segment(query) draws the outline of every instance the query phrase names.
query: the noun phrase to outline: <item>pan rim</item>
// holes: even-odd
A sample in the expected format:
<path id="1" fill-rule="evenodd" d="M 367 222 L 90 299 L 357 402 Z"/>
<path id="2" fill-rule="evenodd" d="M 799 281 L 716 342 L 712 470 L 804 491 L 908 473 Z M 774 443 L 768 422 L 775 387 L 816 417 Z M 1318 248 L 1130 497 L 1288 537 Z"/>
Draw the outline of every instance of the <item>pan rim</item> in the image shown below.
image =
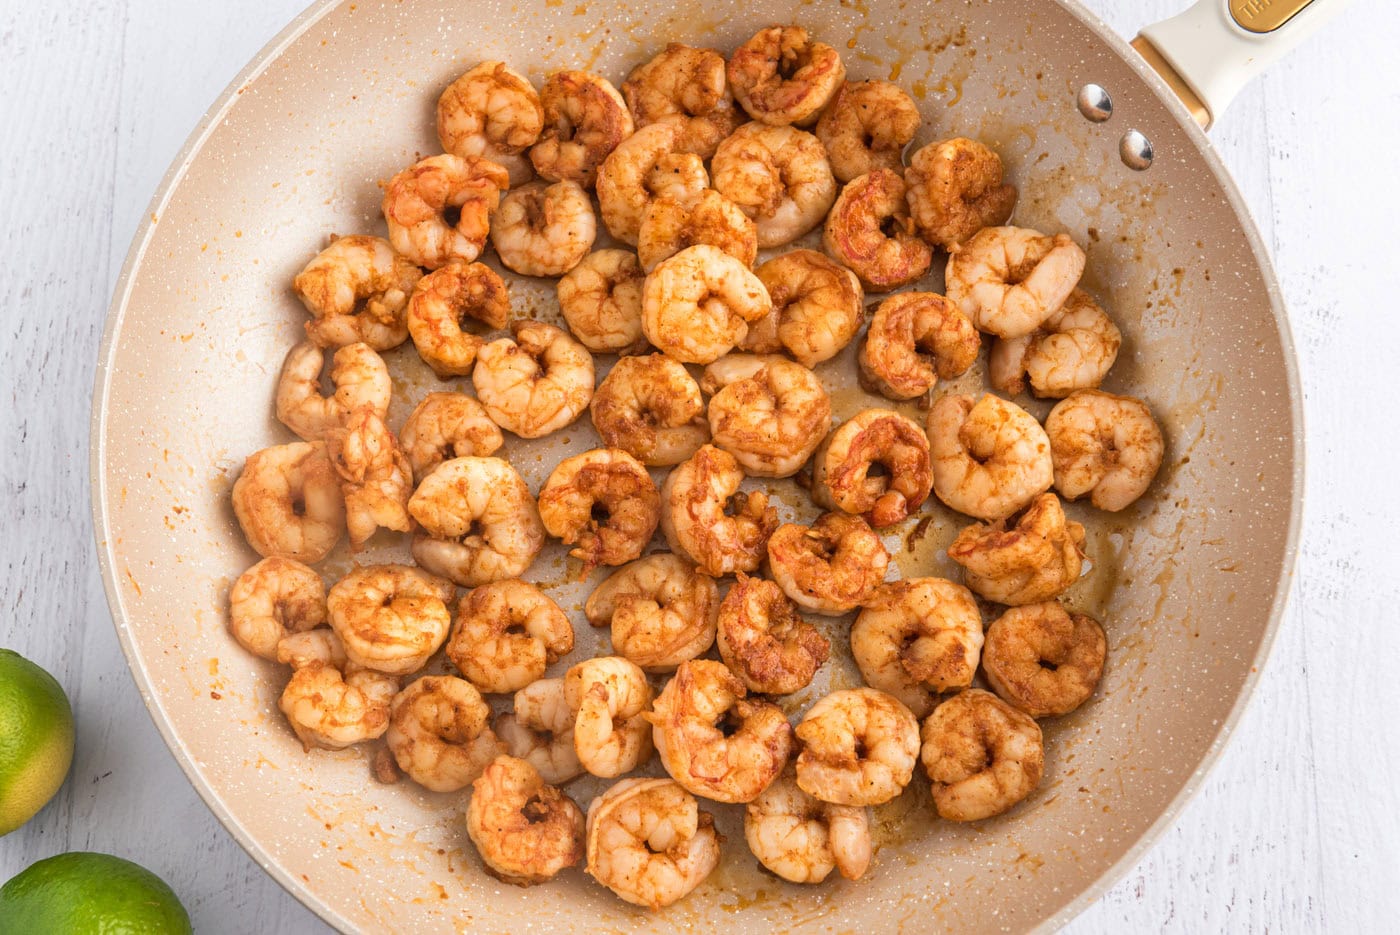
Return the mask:
<path id="1" fill-rule="evenodd" d="M 346 0 L 315 0 L 271 39 L 246 64 L 207 109 L 163 175 L 136 230 L 113 289 L 96 361 L 89 433 L 89 491 L 96 550 L 106 601 L 127 665 L 148 712 L 169 751 L 201 799 L 231 836 L 286 892 L 338 931 L 354 930 L 353 924 L 272 858 L 225 805 L 177 739 L 163 705 L 153 692 L 150 675 L 133 641 L 116 576 L 117 559 L 108 532 L 109 493 L 104 467 L 106 459 L 106 422 L 116 346 L 128 308 L 132 287 L 163 209 L 212 134 L 239 98 L 239 90 L 266 71 L 293 43 Z M 1123 854 L 1074 897 L 1032 929 L 1040 934 L 1057 931 L 1099 898 L 1137 864 L 1179 818 L 1217 764 L 1255 694 L 1258 681 L 1269 658 L 1292 595 L 1304 505 L 1305 475 L 1304 411 L 1295 343 L 1276 271 L 1247 204 L 1215 148 L 1163 80 L 1116 31 L 1078 0 L 1054 0 L 1110 47 L 1164 103 L 1219 186 L 1236 217 L 1262 277 L 1282 350 L 1292 436 L 1289 519 L 1267 624 L 1238 694 L 1201 760 L 1159 815 Z"/>

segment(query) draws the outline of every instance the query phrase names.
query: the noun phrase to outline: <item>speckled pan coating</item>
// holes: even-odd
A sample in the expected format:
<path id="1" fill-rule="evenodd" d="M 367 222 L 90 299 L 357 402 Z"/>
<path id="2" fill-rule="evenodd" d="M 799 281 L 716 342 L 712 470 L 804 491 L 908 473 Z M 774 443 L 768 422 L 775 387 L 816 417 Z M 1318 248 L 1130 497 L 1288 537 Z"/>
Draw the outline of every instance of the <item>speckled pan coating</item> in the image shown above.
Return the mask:
<path id="1" fill-rule="evenodd" d="M 733 931 L 1018 930 L 1061 923 L 1126 869 L 1172 818 L 1215 758 L 1258 674 L 1289 586 L 1301 491 L 1300 403 L 1292 349 L 1275 280 L 1257 235 L 1216 156 L 1127 47 L 1074 3 L 1036 0 L 826 4 L 572 0 L 355 2 L 317 4 L 276 39 L 216 104 L 166 178 L 133 245 L 113 302 L 96 385 L 91 458 L 99 556 L 122 644 L 156 722 L 197 789 L 240 842 L 283 884 L 336 927 L 368 931 L 663 931 L 677 925 Z M 1116 317 L 1126 342 L 1106 389 L 1147 396 L 1169 436 L 1167 466 L 1145 501 L 1109 522 L 1076 505 L 1070 511 L 1089 524 L 1094 570 L 1072 591 L 1070 603 L 1103 619 L 1111 646 L 1100 694 L 1069 717 L 1047 723 L 1047 778 L 1028 804 L 971 828 L 934 820 L 924 780 L 877 814 L 878 858 L 866 880 L 800 888 L 759 873 L 744 847 L 735 807 L 714 807 L 728 840 L 723 866 L 690 898 L 659 914 L 633 909 L 573 870 L 551 885 L 524 891 L 487 877 L 464 834 L 462 797 L 375 784 L 361 751 L 305 755 L 274 708 L 285 672 L 238 650 L 223 629 L 227 586 L 252 559 L 229 509 L 228 491 L 246 453 L 287 438 L 269 404 L 279 363 L 305 320 L 288 283 L 329 233 L 382 232 L 377 182 L 435 147 L 434 98 L 453 77 L 482 58 L 503 58 L 538 82 L 554 67 L 591 67 L 619 82 L 631 65 L 673 40 L 730 49 L 764 24 L 797 20 L 842 51 L 853 78 L 886 77 L 911 89 L 926 120 L 919 140 L 970 134 L 998 148 L 1023 194 L 1014 222 L 1069 232 L 1089 251 L 1088 287 Z M 933 505 L 924 537 L 903 548 L 911 523 L 891 532 L 901 574 L 952 573 L 941 552 L 961 520 Z M 606 639 L 582 623 L 581 602 L 596 579 L 580 584 L 555 543 L 530 572 L 575 619 L 581 657 Z M 506 446 L 535 491 L 562 455 L 597 444 L 587 419 L 552 438 Z M 437 382 L 407 347 L 388 355 L 398 378 L 393 425 Z M 861 405 L 852 351 L 820 368 L 841 416 Z M 1134 126 L 1149 135 L 1159 155 L 1150 172 L 1132 173 L 1118 161 L 1118 137 Z M 1074 95 L 1087 80 L 1110 88 L 1115 116 L 1098 125 L 1079 117 Z M 558 319 L 551 283 L 516 282 L 515 313 Z M 790 700 L 794 717 L 822 692 L 859 679 L 842 651 L 814 688 Z M 816 514 L 803 494 L 775 483 L 783 518 Z M 841 645 L 849 619 L 812 619 Z M 584 807 L 602 784 L 578 781 L 568 788 Z M 983 379 L 980 366 L 952 388 L 968 390 Z M 406 548 L 379 547 L 369 557 L 406 557 Z M 327 574 L 348 564 L 338 551 Z"/>

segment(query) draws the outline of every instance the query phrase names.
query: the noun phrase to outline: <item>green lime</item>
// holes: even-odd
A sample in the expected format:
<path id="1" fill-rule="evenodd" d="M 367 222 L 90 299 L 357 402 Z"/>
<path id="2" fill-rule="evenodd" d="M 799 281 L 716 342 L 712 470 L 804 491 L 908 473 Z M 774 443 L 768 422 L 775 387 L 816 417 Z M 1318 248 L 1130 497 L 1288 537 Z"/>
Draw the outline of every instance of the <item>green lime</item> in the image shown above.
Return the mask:
<path id="1" fill-rule="evenodd" d="M 30 866 L 0 888 L 0 932 L 34 935 L 165 935 L 193 933 L 189 917 L 176 895 L 162 879 L 135 863 L 110 855 L 87 852 L 71 852 L 45 859 Z"/>
<path id="2" fill-rule="evenodd" d="M 53 796 L 63 783 L 71 764 L 74 746 L 74 725 L 71 707 L 62 687 L 48 672 L 10 650 L 0 649 L 0 837 L 28 822 Z"/>

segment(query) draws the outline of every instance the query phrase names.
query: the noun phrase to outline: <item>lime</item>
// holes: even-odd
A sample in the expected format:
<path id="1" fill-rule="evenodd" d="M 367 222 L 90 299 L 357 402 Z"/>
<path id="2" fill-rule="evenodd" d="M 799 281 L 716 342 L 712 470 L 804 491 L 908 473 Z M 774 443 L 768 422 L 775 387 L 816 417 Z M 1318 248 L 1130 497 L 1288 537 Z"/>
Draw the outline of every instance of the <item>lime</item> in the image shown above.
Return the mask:
<path id="1" fill-rule="evenodd" d="M 11 879 L 0 890 L 0 932 L 34 935 L 167 935 L 171 933 L 193 933 L 189 917 L 176 895 L 162 879 L 135 863 L 103 853 L 70 852 L 39 861 Z"/>
<path id="2" fill-rule="evenodd" d="M 62 687 L 48 672 L 14 652 L 0 648 L 0 837 L 27 823 L 53 796 L 63 783 L 71 764 L 74 745 L 74 725 L 71 707 Z"/>

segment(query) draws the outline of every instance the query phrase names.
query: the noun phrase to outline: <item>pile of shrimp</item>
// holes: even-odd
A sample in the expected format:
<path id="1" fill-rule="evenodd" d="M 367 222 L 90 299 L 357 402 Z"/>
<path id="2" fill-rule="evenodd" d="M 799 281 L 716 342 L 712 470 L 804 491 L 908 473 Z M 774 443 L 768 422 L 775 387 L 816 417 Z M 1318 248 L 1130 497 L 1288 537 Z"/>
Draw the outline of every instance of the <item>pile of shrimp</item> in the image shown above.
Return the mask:
<path id="1" fill-rule="evenodd" d="M 1105 627 L 1061 600 L 1089 565 L 1076 499 L 1100 511 L 1132 511 L 1158 474 L 1166 441 L 1146 401 L 1101 390 L 1122 344 L 1111 315 L 1081 285 L 1087 255 L 1069 234 L 1008 226 L 1018 196 L 997 151 L 968 137 L 933 140 L 906 153 L 922 127 L 913 99 L 889 81 L 848 79 L 840 54 L 799 26 L 771 26 L 729 53 L 671 44 L 616 85 L 597 73 L 561 70 L 536 81 L 499 61 L 480 62 L 443 89 L 435 112 L 442 149 L 382 181 L 385 231 L 334 238 L 291 283 L 310 316 L 275 385 L 275 415 L 297 438 L 251 454 L 232 491 L 233 509 L 257 561 L 229 591 L 229 633 L 247 651 L 290 668 L 279 706 L 305 750 L 368 746 L 375 779 L 464 795 L 466 829 L 488 873 L 526 887 L 576 865 L 625 901 L 657 910 L 701 887 L 722 856 L 714 812 L 742 808 L 745 843 L 762 866 L 793 884 L 862 877 L 878 865 L 871 813 L 927 780 L 936 820 L 984 821 L 1034 799 L 1046 763 L 1040 719 L 1062 717 L 1092 701 L 1108 655 Z M 964 578 L 900 577 L 889 547 L 928 517 L 933 500 L 968 520 L 946 551 Z M 571 571 L 594 586 L 583 616 L 608 631 L 613 654 L 587 658 L 576 650 L 577 614 L 557 604 L 534 561 L 551 537 L 571 548 Z M 394 349 L 408 341 L 442 384 L 392 428 Z M 595 432 L 597 445 L 559 461 L 534 490 L 510 459 L 524 440 Z M 855 341 L 860 385 L 890 402 L 843 412 L 828 394 L 838 353 Z M 558 320 L 513 317 L 514 276 L 557 279 Z M 850 653 L 866 683 L 812 700 L 797 700 L 835 654 Z M 949 393 L 947 386 L 983 362 L 997 395 Z M 316 568 L 348 536 L 353 569 L 329 584 Z M 585 807 L 564 789 L 585 774 L 613 783 Z M 779 518 L 793 494 L 825 511 L 809 524 Z M 401 550 L 396 563 L 359 563 L 369 545 Z M 945 256 L 943 294 L 920 285 L 938 257 Z M 1042 422 L 1027 396 L 1056 401 Z"/>

